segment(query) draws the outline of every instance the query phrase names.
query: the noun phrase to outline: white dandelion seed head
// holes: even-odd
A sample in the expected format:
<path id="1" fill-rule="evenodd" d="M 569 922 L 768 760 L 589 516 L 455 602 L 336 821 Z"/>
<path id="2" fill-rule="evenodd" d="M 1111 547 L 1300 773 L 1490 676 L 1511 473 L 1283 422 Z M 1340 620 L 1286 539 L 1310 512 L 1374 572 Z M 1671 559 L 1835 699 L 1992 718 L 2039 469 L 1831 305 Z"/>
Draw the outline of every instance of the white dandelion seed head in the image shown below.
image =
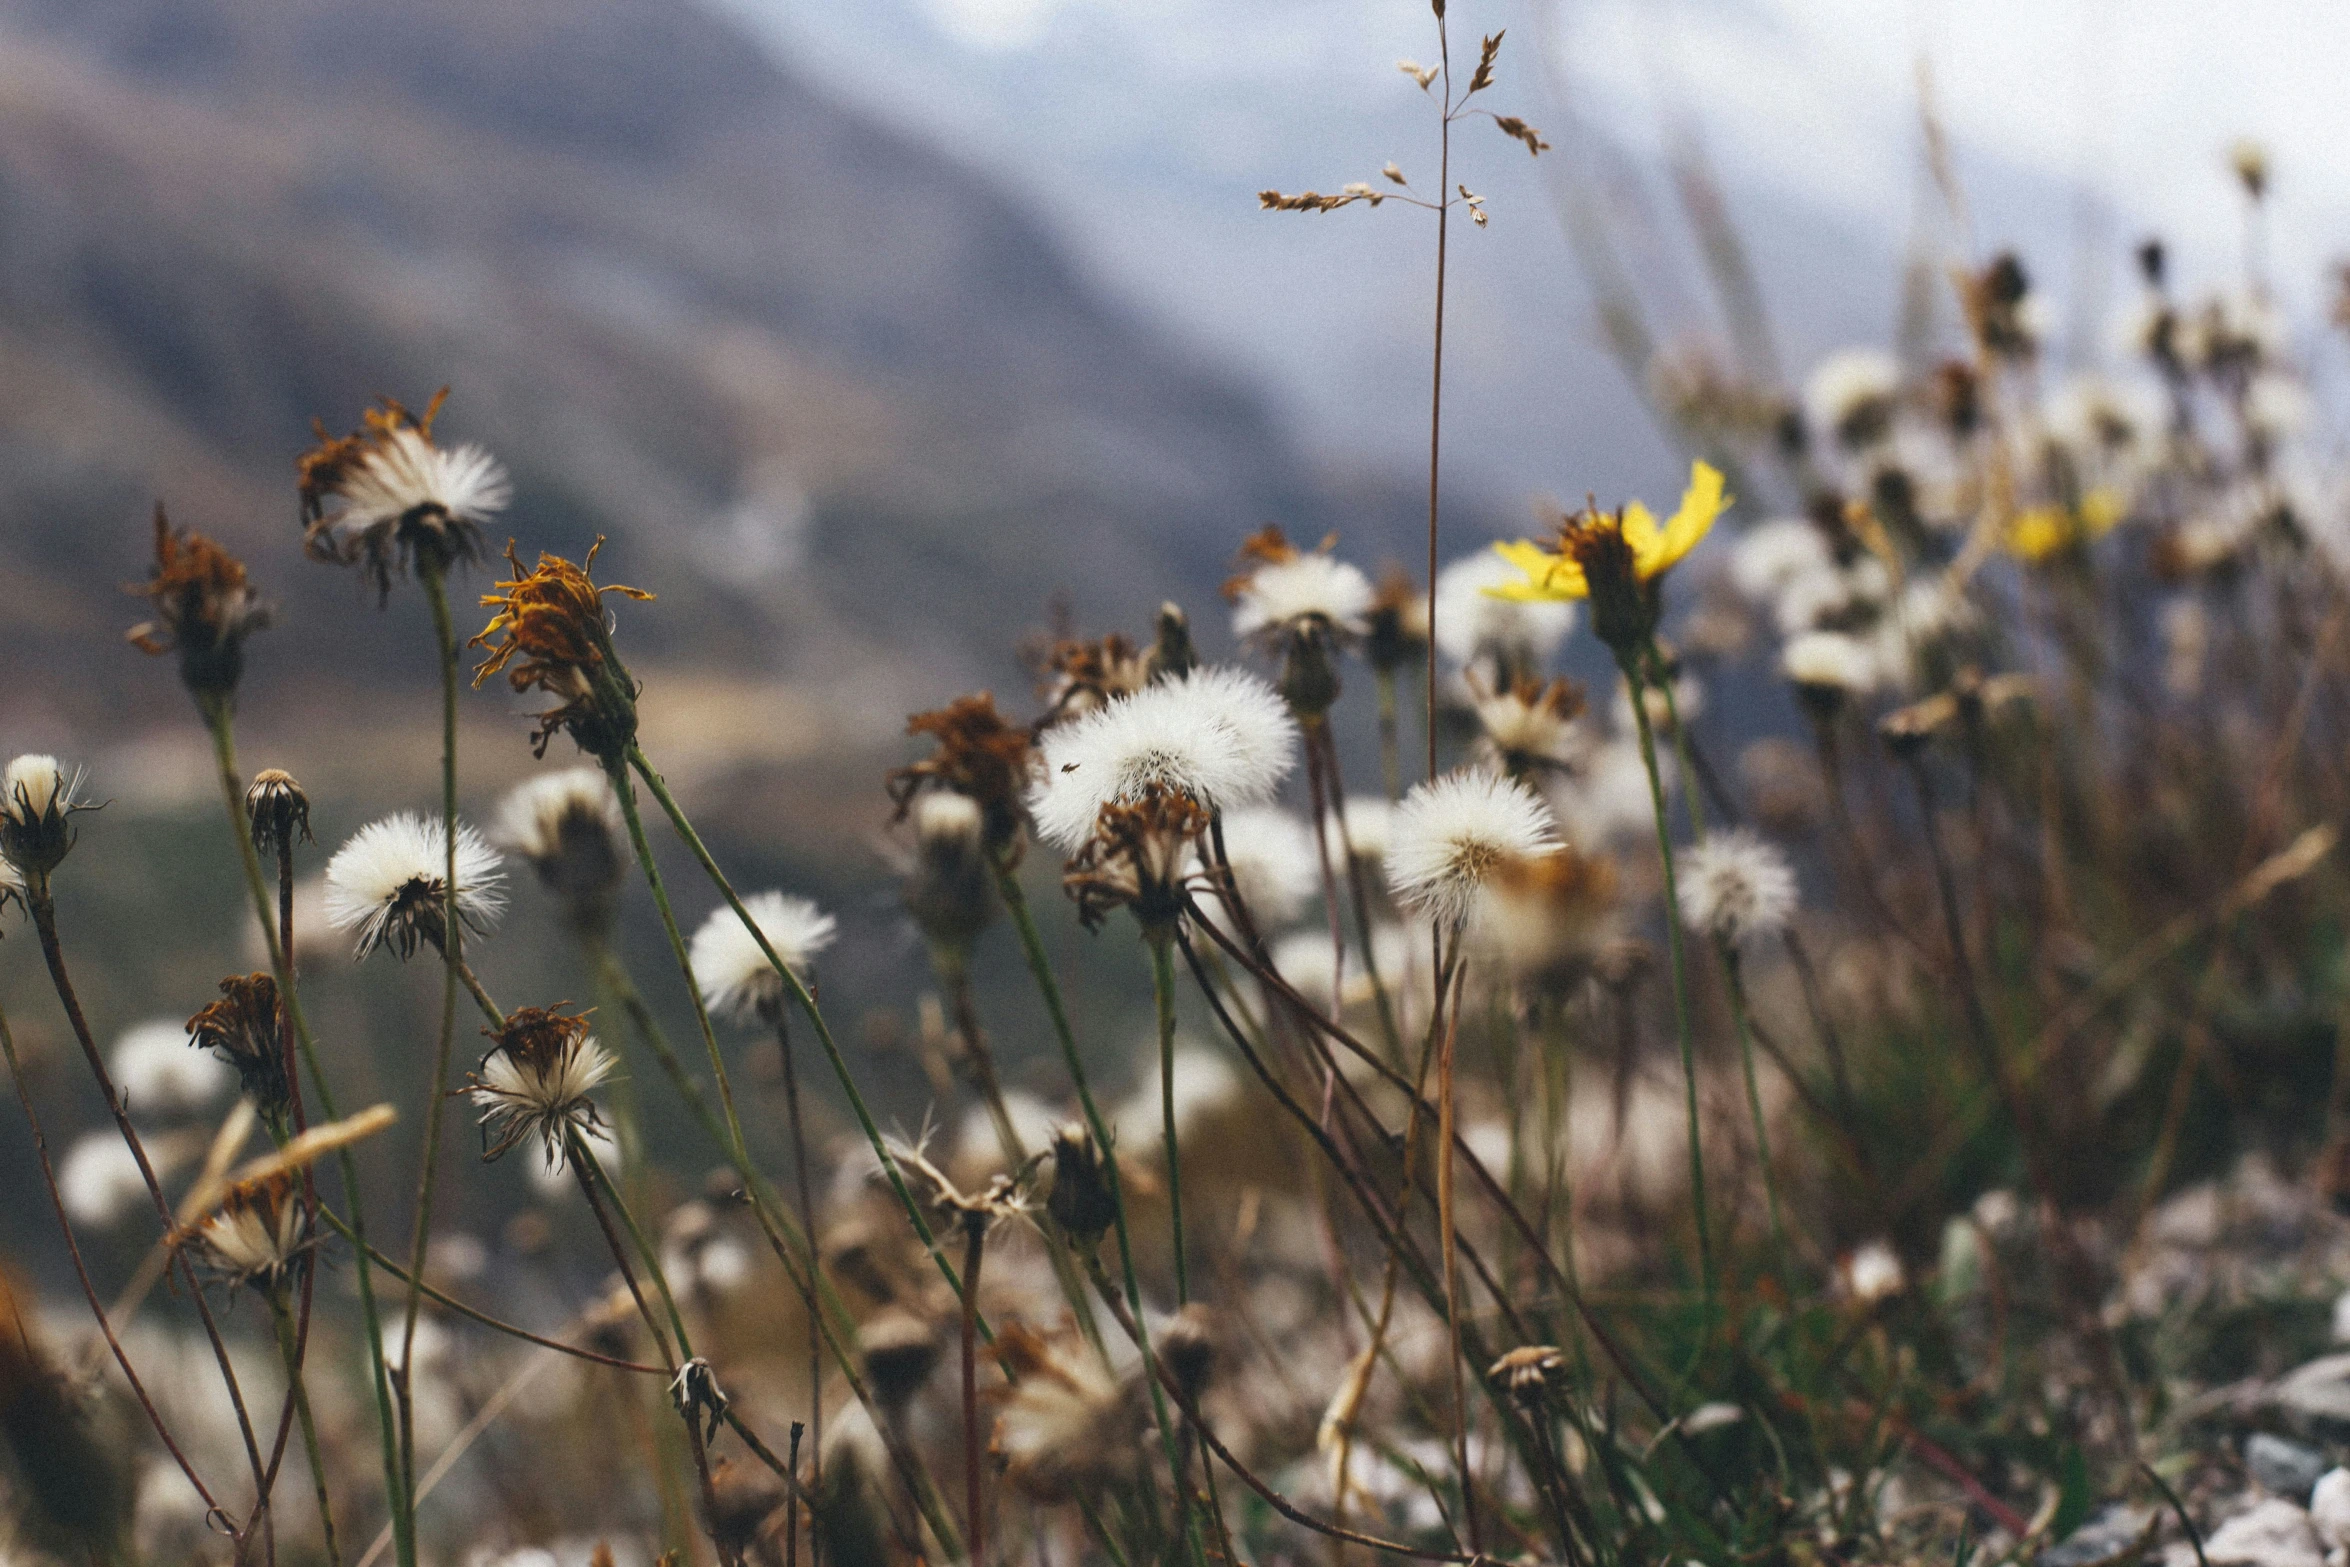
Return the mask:
<path id="1" fill-rule="evenodd" d="M 1531 670 L 1546 662 L 1574 628 L 1575 608 L 1567 602 L 1520 602 L 1490 597 L 1485 590 L 1524 581 L 1524 573 L 1497 554 L 1488 549 L 1452 562 L 1439 572 L 1436 582 L 1436 641 L 1440 653 L 1462 667 L 1487 658 L 1513 669 Z"/>
<path id="2" fill-rule="evenodd" d="M 446 890 L 448 840 L 440 820 L 404 811 L 371 823 L 352 835 L 329 861 L 326 872 L 326 917 L 335 928 L 355 933 L 357 955 L 363 958 L 387 944 L 406 958 L 421 940 L 438 943 Z M 484 933 L 504 909 L 502 859 L 470 824 L 458 822 L 455 842 L 457 915 L 468 930 Z"/>
<path id="3" fill-rule="evenodd" d="M 1258 566 L 1239 591 L 1233 619 L 1234 635 L 1246 638 L 1278 633 L 1317 618 L 1347 636 L 1361 635 L 1375 595 L 1371 580 L 1354 565 L 1317 551 Z"/>
<path id="4" fill-rule="evenodd" d="M 689 956 L 706 1007 L 746 1026 L 778 1017 L 788 990 L 758 942 L 730 907 L 722 906 L 711 913 L 694 935 Z M 838 922 L 810 899 L 767 890 L 742 900 L 767 944 L 804 984 L 814 958 L 834 943 Z"/>
<path id="5" fill-rule="evenodd" d="M 571 1131 L 592 1132 L 601 1121 L 590 1094 L 610 1077 L 617 1063 L 594 1037 L 579 1031 L 567 1037 L 546 1061 L 525 1060 L 501 1046 L 483 1059 L 469 1096 L 497 1153 L 535 1134 L 542 1141 L 548 1166 L 559 1169 L 566 1161 L 566 1138 Z"/>
<path id="6" fill-rule="evenodd" d="M 1260 929 L 1288 924 L 1303 914 L 1319 895 L 1321 863 L 1309 824 L 1275 807 L 1258 807 L 1230 812 L 1223 821 L 1224 848 L 1242 899 Z M 1219 912 L 1219 900 L 1209 896 L 1201 902 L 1210 913 Z M 1197 858 L 1190 869 L 1196 876 L 1203 868 Z M 1334 876 L 1343 868 L 1333 864 Z"/>
<path id="7" fill-rule="evenodd" d="M 984 813 L 979 803 L 970 796 L 950 790 L 930 790 L 919 795 L 912 806 L 911 814 L 916 841 L 926 847 L 971 846 L 979 843 L 984 827 Z"/>
<path id="8" fill-rule="evenodd" d="M 1832 352 L 1817 363 L 1803 385 L 1803 407 L 1812 428 L 1847 445 L 1868 444 L 1859 437 L 1872 431 L 1883 434 L 1900 384 L 1899 367 L 1892 356 L 1877 348 L 1851 347 Z"/>
<path id="9" fill-rule="evenodd" d="M 2091 372 L 2074 375 L 2048 400 L 2041 417 L 2049 435 L 2074 454 L 2097 460 L 2135 455 L 2161 427 L 2165 416 L 2161 393 L 2142 378 L 2116 379 Z"/>
<path id="10" fill-rule="evenodd" d="M 79 768 L 69 773 L 53 755 L 27 754 L 13 758 L 0 773 L 0 817 L 19 825 L 32 825 L 51 813 L 69 811 L 76 807 L 83 775 Z"/>
<path id="11" fill-rule="evenodd" d="M 1678 867 L 1677 889 L 1681 918 L 1693 930 L 1733 945 L 1751 936 L 1767 937 L 1784 929 L 1798 904 L 1796 875 L 1780 849 L 1747 829 L 1712 832 L 1685 853 Z"/>
<path id="12" fill-rule="evenodd" d="M 84 1134 L 69 1148 L 57 1166 L 58 1193 L 69 1216 L 77 1223 L 94 1229 L 113 1225 L 149 1203 L 149 1195 L 136 1159 L 114 1130 Z"/>
<path id="13" fill-rule="evenodd" d="M 1457 771 L 1414 787 L 1396 809 L 1386 861 L 1387 880 L 1399 902 L 1447 928 L 1459 928 L 1473 908 L 1478 894 L 1497 866 L 1506 861 L 1529 859 L 1553 849 L 1559 841 L 1549 807 L 1523 783 L 1484 771 Z"/>
<path id="14" fill-rule="evenodd" d="M 426 508 L 435 509 L 457 524 L 478 526 L 506 507 L 512 488 L 503 467 L 481 446 L 470 444 L 443 450 L 410 426 L 401 425 L 373 444 L 336 490 L 341 505 L 330 526 L 337 543 L 347 545 L 377 531 L 393 527 L 410 514 Z"/>
<path id="15" fill-rule="evenodd" d="M 619 803 L 605 774 L 599 768 L 583 765 L 534 776 L 508 793 L 500 803 L 491 836 L 493 843 L 537 865 L 560 860 L 569 846 L 568 836 L 584 828 L 603 831 L 616 840 L 625 825 Z"/>
<path id="16" fill-rule="evenodd" d="M 1937 573 L 1908 582 L 1895 602 L 1893 614 L 1889 617 L 1913 643 L 1924 645 L 1973 630 L 1980 622 L 1980 613 L 1962 589 L 1946 574 Z"/>
<path id="17" fill-rule="evenodd" d="M 1384 857 L 1389 840 L 1393 807 L 1383 797 L 1358 795 L 1345 798 L 1343 812 L 1344 822 L 1342 834 L 1339 813 L 1335 811 L 1325 814 L 1324 833 L 1334 873 L 1344 875 L 1350 843 L 1354 858 L 1375 868 Z"/>
<path id="18" fill-rule="evenodd" d="M 184 1115 L 201 1110 L 216 1100 L 235 1083 L 235 1070 L 208 1051 L 193 1047 L 183 1021 L 158 1019 L 132 1026 L 121 1035 L 109 1057 L 109 1071 L 133 1114 Z"/>
<path id="19" fill-rule="evenodd" d="M 1212 810 L 1234 810 L 1265 803 L 1294 764 L 1299 732 L 1289 708 L 1270 684 L 1254 674 L 1229 667 L 1209 667 L 1119 698 L 1078 720 L 1049 729 L 1043 738 L 1041 772 L 1028 801 L 1040 837 L 1065 853 L 1074 853 L 1091 837 L 1104 804 L 1133 802 L 1154 786 L 1184 795 Z"/>
<path id="20" fill-rule="evenodd" d="M 1848 634 L 1831 631 L 1806 631 L 1790 639 L 1782 650 L 1780 662 L 1781 673 L 1795 685 L 1820 690 L 1836 690 L 1851 695 L 1865 695 L 1877 689 L 1884 675 L 1878 658 L 1869 645 Z"/>

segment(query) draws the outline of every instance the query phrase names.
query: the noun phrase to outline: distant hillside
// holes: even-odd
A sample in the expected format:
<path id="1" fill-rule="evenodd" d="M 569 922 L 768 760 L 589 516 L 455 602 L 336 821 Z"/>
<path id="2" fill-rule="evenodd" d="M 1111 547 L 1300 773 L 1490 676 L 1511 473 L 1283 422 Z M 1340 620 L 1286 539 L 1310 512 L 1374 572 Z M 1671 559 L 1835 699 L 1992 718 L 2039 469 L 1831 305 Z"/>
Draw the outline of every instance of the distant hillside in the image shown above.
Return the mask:
<path id="1" fill-rule="evenodd" d="M 244 551 L 289 612 L 270 644 L 274 670 L 360 684 L 403 626 L 366 612 L 356 584 L 298 558 L 286 474 L 314 412 L 344 423 L 378 390 L 418 399 L 446 380 L 456 388 L 444 429 L 495 448 L 518 478 L 512 529 L 529 545 L 575 549 L 608 532 L 610 574 L 662 593 L 628 633 L 651 656 L 807 683 L 925 659 L 935 683 L 1006 672 L 996 650 L 1059 590 L 1092 622 L 1133 621 L 1172 588 L 1201 603 L 1240 533 L 1273 518 L 1310 532 L 1340 521 L 1247 393 L 1106 306 L 988 180 L 813 92 L 722 19 L 668 0 L 0 0 L 0 646 L 16 669 L 84 676 L 63 693 L 14 682 L 0 719 L 175 700 L 115 647 L 153 498 Z"/>

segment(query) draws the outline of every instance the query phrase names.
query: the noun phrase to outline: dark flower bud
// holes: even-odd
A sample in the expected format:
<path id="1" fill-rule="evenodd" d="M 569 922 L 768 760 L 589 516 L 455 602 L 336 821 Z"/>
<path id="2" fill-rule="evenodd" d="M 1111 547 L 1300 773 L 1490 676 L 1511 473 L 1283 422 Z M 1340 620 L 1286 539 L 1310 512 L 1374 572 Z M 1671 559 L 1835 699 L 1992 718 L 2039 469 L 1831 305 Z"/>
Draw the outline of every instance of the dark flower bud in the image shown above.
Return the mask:
<path id="1" fill-rule="evenodd" d="M 1058 1130 L 1052 1138 L 1053 1180 L 1046 1204 L 1048 1215 L 1079 1249 L 1091 1249 L 1117 1220 L 1117 1203 L 1110 1186 L 1103 1154 L 1087 1127 L 1073 1123 Z"/>
<path id="2" fill-rule="evenodd" d="M 297 831 L 304 842 L 313 841 L 310 820 L 310 802 L 297 780 L 283 770 L 270 768 L 256 774 L 245 796 L 252 839 L 257 850 L 281 853 L 290 846 Z"/>

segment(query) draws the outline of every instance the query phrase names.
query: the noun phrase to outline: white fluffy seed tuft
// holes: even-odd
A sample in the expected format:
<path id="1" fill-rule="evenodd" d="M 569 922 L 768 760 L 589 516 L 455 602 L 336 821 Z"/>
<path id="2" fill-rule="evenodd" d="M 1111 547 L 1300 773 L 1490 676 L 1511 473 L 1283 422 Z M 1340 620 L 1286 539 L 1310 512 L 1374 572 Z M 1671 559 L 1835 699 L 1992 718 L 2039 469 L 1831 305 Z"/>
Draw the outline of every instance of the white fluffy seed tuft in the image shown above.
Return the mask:
<path id="1" fill-rule="evenodd" d="M 1766 937 L 1784 930 L 1798 903 L 1797 877 L 1780 849 L 1746 829 L 1713 832 L 1687 851 L 1680 862 L 1677 891 L 1682 921 L 1695 931 L 1733 945 L 1749 937 Z"/>
<path id="2" fill-rule="evenodd" d="M 1385 864 L 1389 884 L 1400 903 L 1446 927 L 1459 927 L 1471 911 L 1482 888 L 1502 863 L 1530 859 L 1554 849 L 1559 843 L 1549 807 L 1525 784 L 1486 771 L 1459 771 L 1414 787 L 1395 810 Z"/>
<path id="3" fill-rule="evenodd" d="M 625 826 L 618 800 L 602 770 L 591 766 L 578 766 L 535 776 L 509 792 L 501 802 L 491 835 L 496 844 L 536 864 L 556 860 L 566 849 L 566 824 L 588 823 L 600 826 L 617 838 Z"/>
<path id="4" fill-rule="evenodd" d="M 746 1025 L 779 1016 L 787 988 L 756 940 L 730 907 L 722 906 L 712 912 L 693 937 L 689 955 L 705 1006 Z M 776 955 L 805 983 L 813 958 L 834 943 L 838 922 L 810 899 L 768 890 L 745 898 L 743 903 Z"/>
<path id="5" fill-rule="evenodd" d="M 354 933 L 360 958 L 389 943 L 408 955 L 419 939 L 433 939 L 438 930 L 446 883 L 448 842 L 440 820 L 402 811 L 359 829 L 332 857 L 326 871 L 326 916 L 333 927 Z M 471 825 L 459 822 L 456 837 L 456 904 L 460 921 L 475 931 L 487 930 L 504 908 L 502 859 Z"/>
<path id="6" fill-rule="evenodd" d="M 1040 837 L 1065 853 L 1074 853 L 1091 837 L 1103 805 L 1134 800 L 1154 785 L 1184 795 L 1210 809 L 1232 810 L 1265 803 L 1294 764 L 1299 735 L 1294 717 L 1271 684 L 1248 672 L 1216 666 L 1147 687 L 1068 724 L 1048 730 L 1042 743 L 1042 771 L 1028 802 Z"/>
<path id="7" fill-rule="evenodd" d="M 1437 647 L 1444 656 L 1463 667 L 1487 658 L 1515 670 L 1532 670 L 1550 658 L 1572 629 L 1576 612 L 1571 604 L 1560 602 L 1529 603 L 1493 598 L 1485 591 L 1525 580 L 1523 572 L 1489 549 L 1453 562 L 1439 572 L 1436 583 Z"/>
<path id="8" fill-rule="evenodd" d="M 1375 591 L 1368 577 L 1357 567 L 1320 552 L 1313 552 L 1258 567 L 1238 593 L 1233 622 L 1235 635 L 1246 638 L 1279 633 L 1316 618 L 1348 636 L 1362 634 Z"/>

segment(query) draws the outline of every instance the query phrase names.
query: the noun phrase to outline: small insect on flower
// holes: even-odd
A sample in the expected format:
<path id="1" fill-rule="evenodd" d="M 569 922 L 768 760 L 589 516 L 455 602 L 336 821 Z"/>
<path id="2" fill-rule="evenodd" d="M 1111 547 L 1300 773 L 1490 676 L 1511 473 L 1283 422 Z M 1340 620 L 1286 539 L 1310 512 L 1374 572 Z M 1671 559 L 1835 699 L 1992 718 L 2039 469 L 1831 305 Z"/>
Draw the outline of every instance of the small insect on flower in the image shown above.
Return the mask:
<path id="1" fill-rule="evenodd" d="M 1269 526 L 1243 543 L 1238 573 L 1225 584 L 1225 594 L 1234 604 L 1234 634 L 1284 658 L 1280 691 L 1301 717 L 1310 720 L 1326 712 L 1340 692 L 1334 661 L 1338 649 L 1364 635 L 1376 594 L 1367 575 L 1330 554 L 1334 537 L 1309 553 L 1295 549 L 1276 526 Z"/>
<path id="2" fill-rule="evenodd" d="M 362 959 L 388 945 L 404 960 L 412 956 L 421 941 L 442 948 L 447 881 L 447 839 L 441 822 L 404 811 L 370 824 L 349 838 L 328 863 L 326 915 L 335 928 L 356 933 L 356 956 Z M 457 824 L 455 908 L 464 928 L 485 934 L 504 908 L 502 860 L 471 826 Z"/>
<path id="3" fill-rule="evenodd" d="M 219 983 L 220 997 L 186 1020 L 184 1029 L 189 1045 L 209 1050 L 236 1070 L 242 1090 L 265 1118 L 281 1117 L 290 1107 L 289 1082 L 276 983 L 269 973 L 225 977 Z"/>
<path id="4" fill-rule="evenodd" d="M 565 1016 L 558 1008 L 521 1007 L 512 1012 L 471 1079 L 470 1099 L 481 1112 L 485 1162 L 499 1158 L 517 1144 L 535 1135 L 542 1141 L 549 1170 L 560 1168 L 568 1161 L 572 1136 L 593 1134 L 603 1125 L 598 1108 L 588 1096 L 613 1073 L 614 1059 L 590 1034 L 586 1014 Z"/>
<path id="5" fill-rule="evenodd" d="M 1073 854 L 1093 835 L 1103 805 L 1132 802 L 1152 787 L 1175 791 L 1212 812 L 1264 803 L 1294 764 L 1299 729 L 1287 705 L 1267 681 L 1232 668 L 1202 668 L 1180 679 L 1159 682 L 1074 723 L 1048 730 L 1042 739 L 1042 772 L 1028 800 L 1040 836 L 1064 852 Z"/>
<path id="6" fill-rule="evenodd" d="M 1448 929 L 1457 930 L 1471 913 L 1479 894 L 1504 863 L 1531 859 L 1557 847 L 1556 830 L 1548 807 L 1524 783 L 1482 770 L 1457 771 L 1414 787 L 1396 809 L 1386 859 L 1387 880 L 1399 902 Z"/>
<path id="7" fill-rule="evenodd" d="M 127 586 L 125 591 L 150 600 L 155 618 L 132 628 L 126 638 L 143 652 L 158 656 L 178 651 L 183 682 L 201 700 L 219 699 L 234 691 L 242 671 L 242 646 L 246 637 L 269 624 L 270 610 L 249 587 L 245 564 L 213 541 L 193 531 L 172 529 L 160 502 L 154 512 L 155 562 L 149 582 Z"/>
<path id="8" fill-rule="evenodd" d="M 541 757 L 555 732 L 567 732 L 581 749 L 609 765 L 616 764 L 636 735 L 638 685 L 629 677 L 614 648 L 603 595 L 613 592 L 638 601 L 651 601 L 653 594 L 626 585 L 596 585 L 590 573 L 604 539 L 599 535 L 581 565 L 542 551 L 534 567 L 525 572 L 510 541 L 505 556 L 513 575 L 480 601 L 498 612 L 470 644 L 487 654 L 474 673 L 474 685 L 503 670 L 516 693 L 538 689 L 557 699 L 559 705 L 538 715 L 532 753 Z"/>
<path id="9" fill-rule="evenodd" d="M 70 817 L 91 808 L 78 798 L 84 774 L 78 768 L 69 774 L 52 755 L 29 754 L 16 757 L 0 773 L 0 854 L 27 885 L 40 886 L 71 849 L 77 836 Z"/>
<path id="10" fill-rule="evenodd" d="M 539 775 L 514 788 L 501 802 L 492 831 L 493 842 L 529 863 L 544 888 L 558 899 L 574 928 L 594 934 L 608 928 L 628 862 L 621 844 L 625 818 L 607 776 L 597 767 L 580 766 Z"/>
<path id="11" fill-rule="evenodd" d="M 219 1275 L 233 1283 L 270 1287 L 309 1246 L 305 1209 L 295 1174 L 283 1171 L 232 1186 L 217 1211 L 195 1232 L 206 1260 Z"/>
<path id="12" fill-rule="evenodd" d="M 1684 855 L 1677 887 L 1681 918 L 1693 930 L 1732 947 L 1750 937 L 1768 937 L 1784 930 L 1799 901 L 1795 873 L 1781 850 L 1748 829 L 1711 832 Z"/>
<path id="13" fill-rule="evenodd" d="M 689 954 L 705 1006 L 742 1024 L 775 1023 L 782 1015 L 788 989 L 756 939 L 730 907 L 715 909 L 695 934 Z M 770 890 L 742 900 L 767 944 L 804 985 L 814 958 L 832 944 L 837 934 L 836 920 L 811 900 Z"/>
<path id="14" fill-rule="evenodd" d="M 504 469 L 478 444 L 445 449 L 432 442 L 431 428 L 448 394 L 443 387 L 419 417 L 393 398 L 363 412 L 361 429 L 344 437 L 329 437 L 322 422 L 313 421 L 317 444 L 297 459 L 297 478 L 306 553 L 323 562 L 360 566 L 386 599 L 394 572 L 414 567 L 436 573 L 480 555 L 480 526 L 507 505 L 512 491 Z"/>
<path id="15" fill-rule="evenodd" d="M 1603 513 L 1592 507 L 1558 522 L 1555 546 L 1547 549 L 1529 541 L 1496 543 L 1495 551 L 1523 574 L 1523 580 L 1483 590 L 1492 597 L 1521 603 L 1591 598 L 1596 635 L 1621 657 L 1646 642 L 1657 621 L 1656 582 L 1699 544 L 1730 505 L 1721 472 L 1701 460 L 1693 464 L 1691 481 L 1675 514 L 1661 526 L 1644 505 L 1635 500 L 1616 513 Z"/>

